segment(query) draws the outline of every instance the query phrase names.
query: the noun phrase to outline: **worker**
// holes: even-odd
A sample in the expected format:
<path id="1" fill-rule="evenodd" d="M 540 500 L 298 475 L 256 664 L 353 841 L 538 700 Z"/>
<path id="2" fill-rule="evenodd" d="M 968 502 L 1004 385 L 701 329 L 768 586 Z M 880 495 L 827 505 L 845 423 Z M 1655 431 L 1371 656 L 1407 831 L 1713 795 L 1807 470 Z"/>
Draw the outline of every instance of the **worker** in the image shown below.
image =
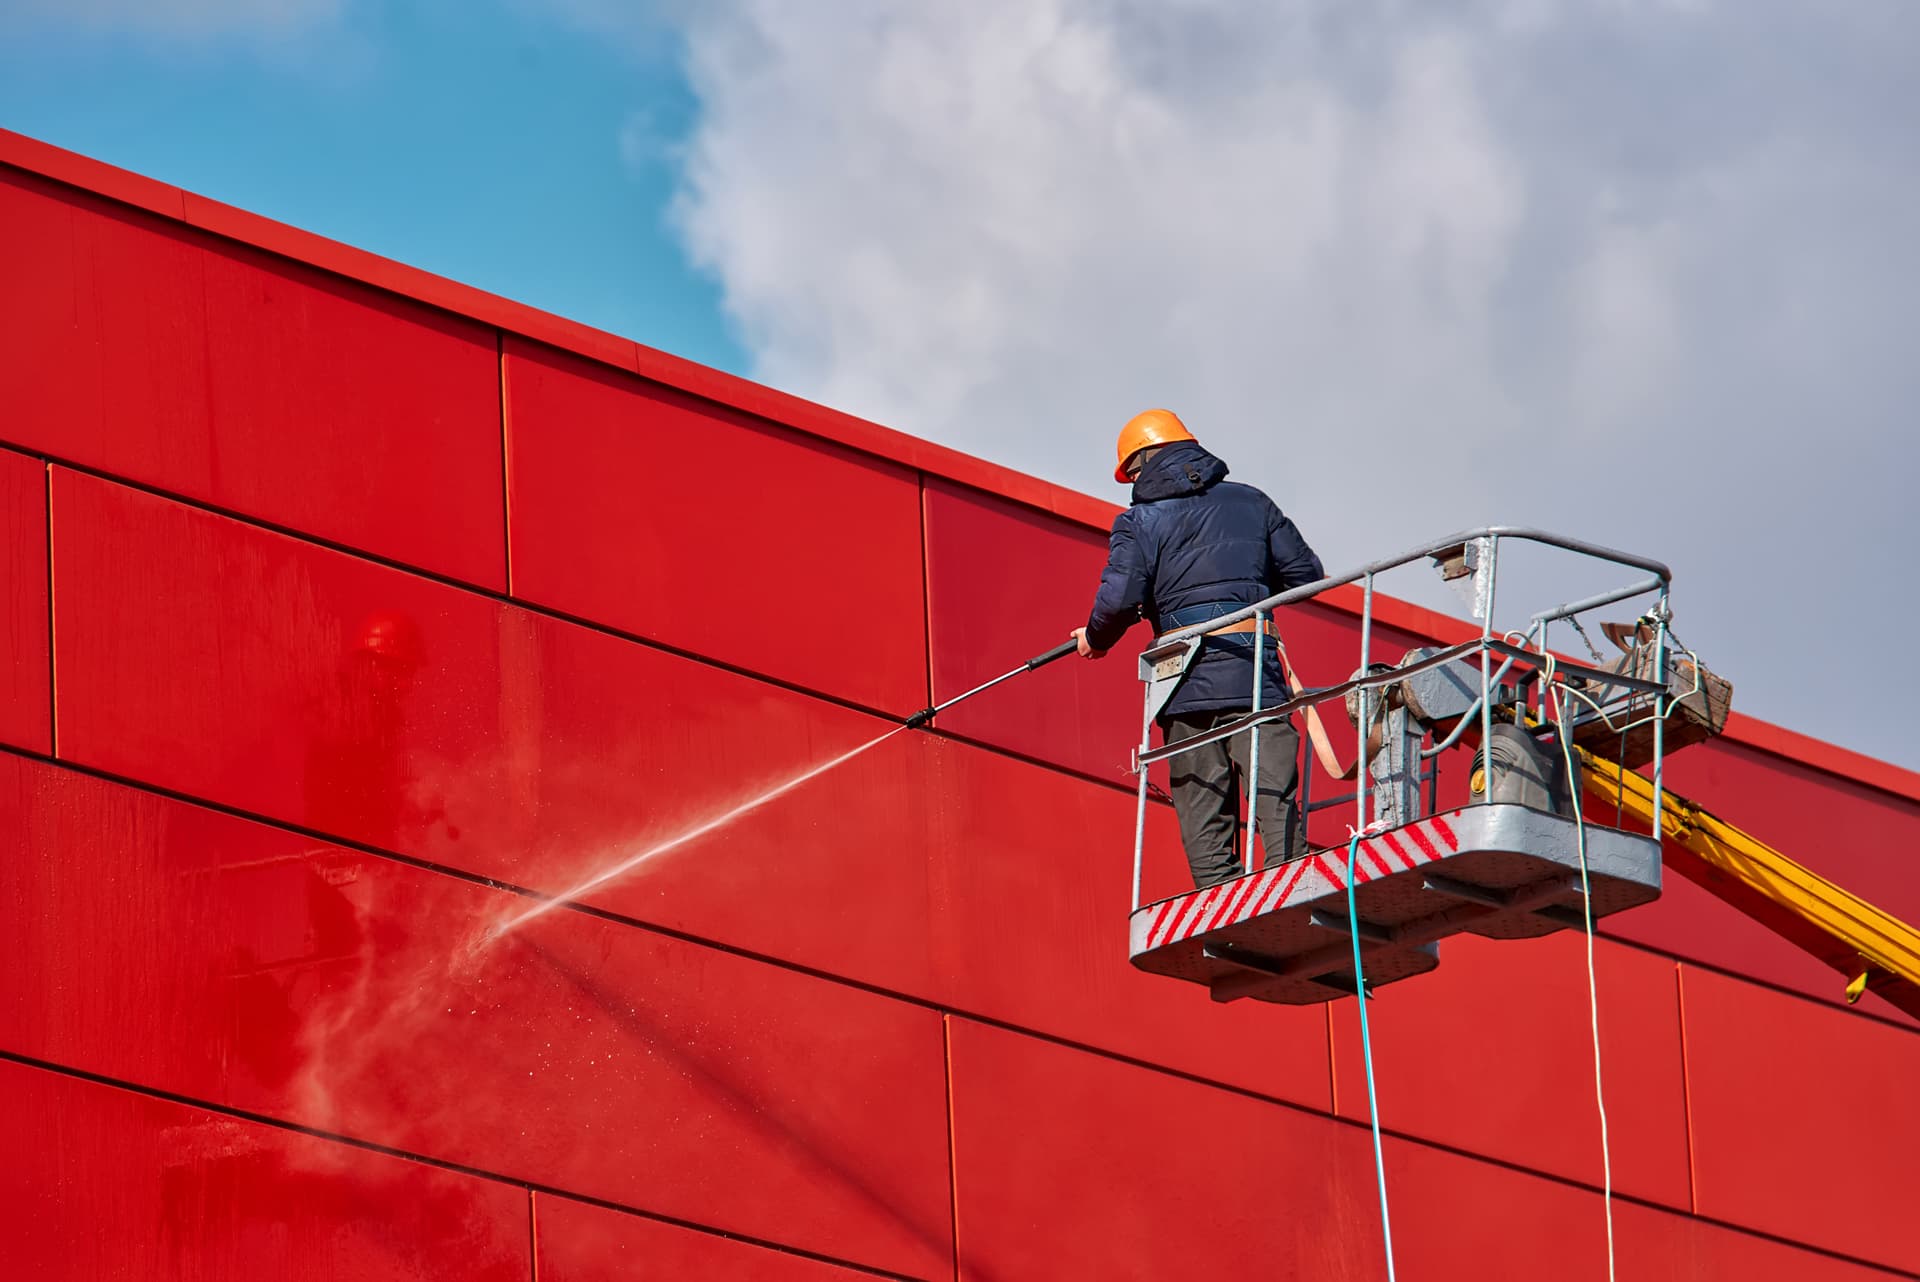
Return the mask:
<path id="1" fill-rule="evenodd" d="M 1322 564 L 1292 523 L 1265 493 L 1253 487 L 1227 481 L 1228 466 L 1204 448 L 1173 412 L 1153 408 L 1130 419 L 1118 436 L 1115 480 L 1132 485 L 1131 505 L 1112 524 L 1109 555 L 1087 624 L 1073 632 L 1081 656 L 1099 659 L 1143 616 L 1159 634 L 1203 623 L 1275 594 L 1323 578 Z M 1243 733 L 1171 757 L 1172 797 L 1195 886 L 1211 886 L 1238 875 L 1250 735 Z M 1165 744 L 1178 744 L 1252 709 L 1254 623 L 1250 619 L 1207 635 L 1180 684 L 1157 718 Z M 1279 719 L 1260 726 L 1257 814 L 1268 865 L 1306 853 L 1304 825 L 1296 804 L 1298 738 L 1289 719 Z M 1269 619 L 1262 690 L 1282 702 L 1288 689 Z"/>

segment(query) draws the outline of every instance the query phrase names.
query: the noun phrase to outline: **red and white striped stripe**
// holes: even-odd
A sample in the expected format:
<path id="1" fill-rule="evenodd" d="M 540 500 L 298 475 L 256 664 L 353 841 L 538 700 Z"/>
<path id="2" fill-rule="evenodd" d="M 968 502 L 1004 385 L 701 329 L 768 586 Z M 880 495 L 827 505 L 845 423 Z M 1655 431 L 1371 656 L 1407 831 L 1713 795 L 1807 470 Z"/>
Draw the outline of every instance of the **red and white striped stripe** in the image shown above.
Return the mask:
<path id="1" fill-rule="evenodd" d="M 1311 901 L 1346 888 L 1344 850 L 1313 854 L 1224 883 L 1141 908 L 1135 916 L 1149 915 L 1143 952 L 1183 941 L 1271 912 L 1296 899 Z M 1355 862 L 1356 885 L 1443 859 L 1459 849 L 1459 839 L 1444 814 L 1367 838 L 1360 843 Z"/>

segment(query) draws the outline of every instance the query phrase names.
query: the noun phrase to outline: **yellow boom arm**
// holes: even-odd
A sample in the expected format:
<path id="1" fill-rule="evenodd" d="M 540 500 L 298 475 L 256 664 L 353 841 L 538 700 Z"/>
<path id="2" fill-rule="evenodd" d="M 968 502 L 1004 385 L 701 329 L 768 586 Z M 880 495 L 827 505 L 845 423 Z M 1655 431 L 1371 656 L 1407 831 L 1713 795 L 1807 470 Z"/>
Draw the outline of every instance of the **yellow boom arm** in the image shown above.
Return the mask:
<path id="1" fill-rule="evenodd" d="M 1871 990 L 1908 1014 L 1920 1019 L 1920 931 L 1819 876 L 1753 836 L 1668 791 L 1662 791 L 1663 856 L 1667 865 L 1848 977 L 1848 1002 Z M 1650 780 L 1576 748 L 1581 757 L 1585 791 L 1651 829 L 1654 791 Z"/>

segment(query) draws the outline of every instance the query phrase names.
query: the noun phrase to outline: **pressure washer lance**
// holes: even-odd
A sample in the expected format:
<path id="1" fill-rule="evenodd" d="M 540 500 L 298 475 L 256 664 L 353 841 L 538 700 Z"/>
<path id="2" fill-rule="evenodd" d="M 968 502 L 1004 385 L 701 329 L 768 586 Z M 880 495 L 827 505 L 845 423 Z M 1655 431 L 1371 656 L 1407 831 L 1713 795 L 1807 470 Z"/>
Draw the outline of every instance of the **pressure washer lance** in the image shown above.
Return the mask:
<path id="1" fill-rule="evenodd" d="M 937 705 L 926 708 L 916 713 L 906 721 L 904 728 L 911 729 L 921 728 L 929 724 L 938 713 L 1017 676 L 1036 669 L 1077 651 L 1077 640 L 1070 639 L 1053 649 L 1031 658 L 1023 664 L 968 691 Z"/>

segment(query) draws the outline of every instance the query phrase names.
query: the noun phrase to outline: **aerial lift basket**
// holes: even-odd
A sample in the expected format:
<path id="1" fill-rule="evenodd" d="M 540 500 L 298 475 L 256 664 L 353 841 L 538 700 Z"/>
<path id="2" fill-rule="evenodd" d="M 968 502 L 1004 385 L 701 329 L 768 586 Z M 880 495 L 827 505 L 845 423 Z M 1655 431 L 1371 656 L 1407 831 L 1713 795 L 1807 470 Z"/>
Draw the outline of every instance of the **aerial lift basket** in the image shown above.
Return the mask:
<path id="1" fill-rule="evenodd" d="M 1579 683 L 1595 708 L 1621 726 L 1629 708 L 1672 708 L 1671 671 L 1666 662 L 1669 571 L 1662 564 L 1536 530 L 1491 527 L 1437 542 L 1352 573 L 1290 590 L 1231 614 L 1163 637 L 1140 656 L 1145 698 L 1129 953 L 1141 970 L 1203 984 L 1216 1002 L 1246 998 L 1284 1004 L 1316 1003 L 1355 992 L 1354 937 L 1357 933 L 1368 989 L 1428 972 L 1438 966 L 1440 940 L 1460 933 L 1505 940 L 1542 936 L 1650 902 L 1661 894 L 1660 837 L 1579 821 L 1566 758 L 1543 691 L 1555 683 Z M 1221 884 L 1141 903 L 1147 770 L 1156 762 L 1244 732 L 1258 751 L 1257 726 L 1333 701 L 1347 701 L 1368 751 L 1353 800 L 1361 837 L 1352 853 L 1352 898 L 1349 906 L 1347 847 L 1324 850 L 1253 871 L 1257 807 L 1249 798 L 1245 827 L 1248 872 Z M 1359 669 L 1347 682 L 1319 689 L 1294 688 L 1284 702 L 1261 704 L 1266 624 L 1276 610 L 1350 581 L 1364 584 Z M 1482 634 L 1450 647 L 1411 650 L 1395 665 L 1371 663 L 1373 576 L 1426 556 L 1448 577 L 1485 576 L 1471 585 Z M 1540 612 L 1524 634 L 1493 632 L 1490 616 L 1499 542 L 1504 539 L 1546 544 L 1647 574 L 1618 589 Z M 1210 633 L 1253 618 L 1254 708 L 1247 715 L 1176 744 L 1153 747 L 1145 733 Z M 1651 592 L 1655 645 L 1614 667 L 1590 666 L 1548 656 L 1546 625 Z M 1433 813 L 1430 762 L 1462 741 L 1476 746 L 1470 804 Z M 1649 759 L 1657 765 L 1664 750 L 1661 719 L 1649 718 Z M 1256 759 L 1245 777 L 1259 778 Z"/>
<path id="2" fill-rule="evenodd" d="M 1360 841 L 1353 865 L 1366 980 L 1373 987 L 1429 971 L 1438 965 L 1437 940 L 1463 932 L 1496 939 L 1529 938 L 1584 924 L 1574 821 L 1509 802 L 1468 806 L 1383 831 Z M 1345 848 L 1314 853 L 1215 886 L 1141 906 L 1130 918 L 1130 956 L 1139 969 L 1205 984 L 1216 1002 L 1245 997 L 1285 1004 L 1315 1003 L 1355 992 L 1346 887 Z M 1588 882 L 1594 918 L 1650 902 L 1660 894 L 1659 845 L 1635 834 L 1591 828 L 1587 835 Z"/>

